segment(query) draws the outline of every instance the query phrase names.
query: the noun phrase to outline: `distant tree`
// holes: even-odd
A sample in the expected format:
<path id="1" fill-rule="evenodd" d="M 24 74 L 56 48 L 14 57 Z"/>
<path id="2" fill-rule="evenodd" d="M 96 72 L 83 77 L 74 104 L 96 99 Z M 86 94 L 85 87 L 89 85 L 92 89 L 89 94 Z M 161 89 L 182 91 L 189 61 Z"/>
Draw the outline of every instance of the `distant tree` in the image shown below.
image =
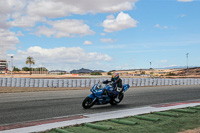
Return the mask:
<path id="1" fill-rule="evenodd" d="M 33 58 L 34 57 L 29 56 L 28 58 L 27 56 L 26 63 L 27 64 L 29 64 L 30 72 L 30 76 L 31 74 L 31 69 L 32 71 L 31 67 L 32 63 L 34 66 L 35 62 Z"/>
<path id="2" fill-rule="evenodd" d="M 19 68 L 14 67 L 13 70 L 14 71 L 19 71 L 17 72 L 21 71 Z"/>
<path id="3" fill-rule="evenodd" d="M 112 75 L 112 73 L 110 72 L 108 72 L 107 75 Z"/>
<path id="4" fill-rule="evenodd" d="M 30 68 L 27 67 L 23 67 L 22 70 L 25 71 L 30 71 Z"/>
<path id="5" fill-rule="evenodd" d="M 141 74 L 144 75 L 145 73 L 145 71 L 142 71 Z"/>
<path id="6" fill-rule="evenodd" d="M 44 71 L 48 71 L 48 69 L 44 67 L 41 67 L 41 70 Z"/>
<path id="7" fill-rule="evenodd" d="M 165 75 L 169 76 L 176 76 L 176 74 L 171 72 L 170 72 Z"/>
<path id="8" fill-rule="evenodd" d="M 35 71 L 48 71 L 48 69 L 44 67 L 37 67 L 39 68 L 34 68 Z"/>
<path id="9" fill-rule="evenodd" d="M 67 73 L 62 72 L 60 73 L 56 74 L 59 75 L 63 75 Z"/>
<path id="10" fill-rule="evenodd" d="M 101 72 L 92 72 L 91 75 L 102 75 Z"/>

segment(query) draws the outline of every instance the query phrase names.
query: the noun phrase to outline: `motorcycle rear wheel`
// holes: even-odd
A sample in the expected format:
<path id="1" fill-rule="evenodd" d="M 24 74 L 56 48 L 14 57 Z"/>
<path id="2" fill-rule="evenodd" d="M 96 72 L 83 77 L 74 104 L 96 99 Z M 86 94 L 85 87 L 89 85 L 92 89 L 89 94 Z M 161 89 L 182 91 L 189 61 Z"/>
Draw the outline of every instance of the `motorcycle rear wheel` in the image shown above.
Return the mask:
<path id="1" fill-rule="evenodd" d="M 93 99 L 89 97 L 86 97 L 82 103 L 82 107 L 85 109 L 87 109 L 91 108 L 94 104 Z"/>
<path id="2" fill-rule="evenodd" d="M 119 95 L 115 98 L 111 99 L 110 104 L 112 105 L 116 105 L 120 103 L 123 99 L 124 95 L 124 93 L 119 93 Z"/>

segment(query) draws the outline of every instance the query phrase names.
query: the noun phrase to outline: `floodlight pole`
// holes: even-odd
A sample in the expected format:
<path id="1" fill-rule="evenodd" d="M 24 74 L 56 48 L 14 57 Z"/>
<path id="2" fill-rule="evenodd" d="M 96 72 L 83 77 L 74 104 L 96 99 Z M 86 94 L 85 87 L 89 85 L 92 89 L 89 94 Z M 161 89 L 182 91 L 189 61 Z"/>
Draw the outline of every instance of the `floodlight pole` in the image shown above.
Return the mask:
<path id="1" fill-rule="evenodd" d="M 186 54 L 187 62 L 187 74 L 189 72 L 188 65 L 188 57 L 189 53 Z"/>
<path id="2" fill-rule="evenodd" d="M 150 68 L 151 70 L 151 66 L 152 62 L 150 62 Z"/>
<path id="3" fill-rule="evenodd" d="M 11 56 L 11 78 L 12 76 L 13 72 L 12 74 L 13 68 L 13 56 Z"/>

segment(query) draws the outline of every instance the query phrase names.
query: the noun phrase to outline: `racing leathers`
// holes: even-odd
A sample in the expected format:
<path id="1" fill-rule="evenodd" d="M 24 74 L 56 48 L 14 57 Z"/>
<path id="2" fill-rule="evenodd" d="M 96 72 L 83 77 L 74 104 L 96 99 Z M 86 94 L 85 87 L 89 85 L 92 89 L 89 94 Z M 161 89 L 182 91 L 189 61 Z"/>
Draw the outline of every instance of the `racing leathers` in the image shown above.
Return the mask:
<path id="1" fill-rule="evenodd" d="M 123 89 L 122 81 L 119 77 L 116 81 L 112 78 L 111 77 L 111 81 L 105 80 L 107 81 L 103 81 L 104 84 L 109 84 L 107 83 L 113 82 L 112 86 L 113 84 L 113 97 L 117 97 L 117 96 Z"/>

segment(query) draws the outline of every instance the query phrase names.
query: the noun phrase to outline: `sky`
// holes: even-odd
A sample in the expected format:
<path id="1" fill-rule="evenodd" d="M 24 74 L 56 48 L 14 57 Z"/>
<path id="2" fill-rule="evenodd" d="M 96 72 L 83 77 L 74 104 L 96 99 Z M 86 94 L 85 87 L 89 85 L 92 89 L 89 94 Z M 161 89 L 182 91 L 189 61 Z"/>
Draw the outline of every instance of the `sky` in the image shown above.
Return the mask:
<path id="1" fill-rule="evenodd" d="M 114 70 L 137 69 L 160 68 L 180 66 L 186 66 L 188 61 L 188 66 L 200 66 L 200 0 L 0 0 L 0 58 L 6 58 L 9 63 L 13 55 L 13 65 L 19 68 L 30 66 L 25 64 L 27 56 L 34 57 L 35 63 L 34 67 L 45 67 L 50 70 L 56 69 L 69 71 L 75 69 L 85 68 L 93 70 L 102 70 L 107 71 Z M 187 58 L 186 53 L 189 53 Z"/>

